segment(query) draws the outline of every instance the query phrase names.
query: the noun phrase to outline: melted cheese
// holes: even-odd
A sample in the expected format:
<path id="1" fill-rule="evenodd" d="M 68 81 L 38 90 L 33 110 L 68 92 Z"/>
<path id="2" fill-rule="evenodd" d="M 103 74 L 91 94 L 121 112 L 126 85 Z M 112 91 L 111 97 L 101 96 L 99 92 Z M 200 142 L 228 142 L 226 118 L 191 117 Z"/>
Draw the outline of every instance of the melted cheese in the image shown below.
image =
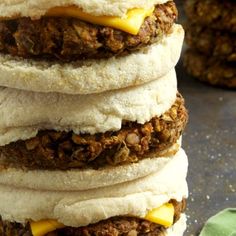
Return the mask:
<path id="1" fill-rule="evenodd" d="M 156 208 L 154 209 L 149 212 L 148 213 L 145 218 L 146 219 L 152 222 L 162 225 L 166 227 L 169 227 L 173 225 L 174 216 L 174 212 L 175 212 L 173 204 L 168 203 L 158 208 Z"/>
<path id="2" fill-rule="evenodd" d="M 40 220 L 42 221 L 32 222 L 30 223 L 32 235 L 35 236 L 43 236 L 50 232 L 52 232 L 58 229 L 66 227 L 64 225 L 60 223 L 55 220 Z"/>
<path id="3" fill-rule="evenodd" d="M 149 211 L 145 218 L 145 219 L 158 224 L 162 225 L 166 227 L 169 227 L 173 225 L 174 215 L 174 207 L 172 204 L 168 203 L 158 208 L 152 209 L 154 210 Z M 64 225 L 60 223 L 55 220 L 43 220 L 36 222 L 32 222 L 30 223 L 32 234 L 34 236 L 43 236 L 50 232 L 52 232 L 58 229 L 65 227 Z"/>
<path id="4" fill-rule="evenodd" d="M 71 7 L 56 7 L 49 10 L 46 14 L 46 16 L 61 17 L 70 17 L 77 18 L 84 21 L 94 24 L 111 27 L 117 29 L 121 30 L 134 35 L 137 35 L 146 17 L 151 16 L 154 10 L 154 6 L 152 9 L 144 9 L 138 8 L 130 10 L 129 10 L 124 18 L 121 18 L 113 16 L 94 16 L 84 12 L 77 7 L 73 6 L 69 6 Z"/>

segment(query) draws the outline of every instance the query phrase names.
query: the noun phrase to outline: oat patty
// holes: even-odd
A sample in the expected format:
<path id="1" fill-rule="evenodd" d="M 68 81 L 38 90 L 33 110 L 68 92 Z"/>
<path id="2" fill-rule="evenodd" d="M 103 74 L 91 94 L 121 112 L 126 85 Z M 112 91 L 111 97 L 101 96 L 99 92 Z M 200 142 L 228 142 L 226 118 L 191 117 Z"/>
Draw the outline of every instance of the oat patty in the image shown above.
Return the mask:
<path id="1" fill-rule="evenodd" d="M 222 61 L 217 58 L 212 57 L 208 57 L 196 51 L 190 49 L 185 53 L 184 60 L 184 65 L 188 73 L 202 81 L 205 82 L 209 83 L 209 84 L 221 87 L 236 88 L 236 64 L 235 62 L 229 63 Z"/>
<path id="2" fill-rule="evenodd" d="M 177 17 L 177 10 L 173 0 L 163 4 L 157 5 L 152 15 L 145 20 L 139 32 L 136 36 L 130 34 L 116 29 L 90 24 L 74 18 L 58 18 L 46 17 L 39 20 L 32 20 L 29 18 L 22 18 L 14 20 L 6 20 L 0 21 L 0 52 L 4 53 L 8 53 L 14 56 L 20 56 L 25 58 L 56 59 L 69 61 L 88 58 L 104 58 L 116 55 L 122 55 L 149 45 L 162 39 L 164 35 L 170 33 L 172 27 Z"/>
<path id="3" fill-rule="evenodd" d="M 114 132 L 107 132 L 103 134 L 87 135 L 77 135 L 72 132 L 66 133 L 67 132 L 44 131 L 39 132 L 36 137 L 25 141 L 18 141 L 5 146 L 0 146 L 0 165 L 3 167 L 25 167 L 31 169 L 59 169 L 82 168 L 92 167 L 96 169 L 105 166 L 110 165 L 114 166 L 122 164 L 137 162 L 144 158 L 160 155 L 176 143 L 182 133 L 187 121 L 187 112 L 184 106 L 184 99 L 178 94 L 176 101 L 168 111 L 159 117 L 155 117 L 143 125 L 132 122 L 127 122 L 123 124 L 121 130 Z"/>
<path id="4" fill-rule="evenodd" d="M 236 2 L 231 0 L 203 0 L 205 1 L 199 0 L 188 0 L 186 1 L 185 2 L 185 7 L 186 13 L 190 21 L 196 23 L 201 24 L 213 29 L 225 30 L 236 33 Z"/>
<path id="5" fill-rule="evenodd" d="M 236 61 L 236 34 L 231 33 L 227 33 L 223 31 L 219 31 L 210 29 L 206 27 L 195 24 L 189 24 L 186 28 L 186 41 L 187 43 L 191 48 L 209 56 L 213 56 L 219 58 L 220 60 L 235 61 Z"/>
<path id="6" fill-rule="evenodd" d="M 83 227 L 76 228 L 68 227 L 53 232 L 44 236 L 72 236 L 76 235 L 83 236 L 92 236 L 96 235 L 111 236 L 164 236 L 165 227 L 159 225 L 146 220 L 141 219 L 133 217 L 118 216 L 93 224 Z M 0 216 L 0 236 L 32 236 L 29 224 L 24 225 L 16 223 L 6 222 L 8 221 L 2 221 Z M 186 201 L 185 198 L 182 202 L 178 202 L 174 200 L 169 201 L 174 205 L 175 209 L 174 222 L 178 221 L 182 212 L 184 212 L 186 207 Z"/>

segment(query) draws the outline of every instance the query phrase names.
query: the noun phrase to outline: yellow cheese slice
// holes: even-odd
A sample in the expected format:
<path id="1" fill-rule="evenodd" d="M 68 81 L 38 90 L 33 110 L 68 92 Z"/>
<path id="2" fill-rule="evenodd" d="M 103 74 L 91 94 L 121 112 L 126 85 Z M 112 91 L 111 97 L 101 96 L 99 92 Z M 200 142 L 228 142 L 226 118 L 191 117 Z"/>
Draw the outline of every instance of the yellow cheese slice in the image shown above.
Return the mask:
<path id="1" fill-rule="evenodd" d="M 66 227 L 64 225 L 60 223 L 55 220 L 40 220 L 42 221 L 32 222 L 30 223 L 32 235 L 35 236 L 43 236 L 50 232 L 52 232 L 58 229 Z"/>
<path id="2" fill-rule="evenodd" d="M 158 208 L 152 209 L 154 210 L 149 211 L 145 218 L 146 220 L 162 225 L 166 227 L 169 227 L 173 225 L 174 216 L 174 212 L 175 212 L 173 204 L 168 203 Z"/>
<path id="3" fill-rule="evenodd" d="M 94 16 L 90 14 L 84 12 L 79 8 L 74 6 L 70 6 L 68 7 L 56 7 L 49 10 L 46 14 L 46 16 L 61 17 L 70 17 L 77 18 L 84 21 L 94 24 L 111 27 L 117 29 L 121 30 L 134 35 L 137 35 L 146 17 L 151 16 L 154 10 L 154 6 L 152 9 L 145 9 L 137 8 L 129 10 L 124 18 L 121 18 L 113 16 Z"/>

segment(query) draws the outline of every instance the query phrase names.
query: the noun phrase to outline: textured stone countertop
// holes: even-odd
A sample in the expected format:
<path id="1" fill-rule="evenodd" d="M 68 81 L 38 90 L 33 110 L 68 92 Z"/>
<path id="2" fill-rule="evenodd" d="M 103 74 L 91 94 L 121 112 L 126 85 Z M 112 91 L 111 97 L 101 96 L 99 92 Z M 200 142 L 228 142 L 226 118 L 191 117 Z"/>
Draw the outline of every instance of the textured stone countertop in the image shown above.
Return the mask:
<path id="1" fill-rule="evenodd" d="M 188 179 L 190 195 L 188 201 L 188 208 L 187 213 L 189 217 L 188 222 L 188 230 L 185 235 L 190 236 L 197 235 L 208 218 L 224 208 L 231 207 L 236 207 L 236 91 L 229 90 L 225 90 L 208 86 L 197 81 L 187 75 L 182 66 L 181 60 L 177 68 L 177 72 L 179 84 L 179 89 L 185 98 L 190 117 L 188 125 L 183 138 L 183 146 L 187 153 L 189 158 L 189 166 Z"/>
<path id="2" fill-rule="evenodd" d="M 185 98 L 187 107 L 189 111 L 189 122 L 183 138 L 183 146 L 187 153 L 189 158 L 189 166 L 188 179 L 190 195 L 188 201 L 188 207 L 187 211 L 188 217 L 188 229 L 184 236 L 196 236 L 198 235 L 207 219 L 223 209 L 230 207 L 236 207 L 236 91 L 216 88 L 203 84 L 186 74 L 182 65 L 181 59 L 176 69 L 177 70 L 179 89 Z M 183 8 L 183 0 L 176 0 L 179 11 L 179 20 L 182 24 L 185 20 Z"/>

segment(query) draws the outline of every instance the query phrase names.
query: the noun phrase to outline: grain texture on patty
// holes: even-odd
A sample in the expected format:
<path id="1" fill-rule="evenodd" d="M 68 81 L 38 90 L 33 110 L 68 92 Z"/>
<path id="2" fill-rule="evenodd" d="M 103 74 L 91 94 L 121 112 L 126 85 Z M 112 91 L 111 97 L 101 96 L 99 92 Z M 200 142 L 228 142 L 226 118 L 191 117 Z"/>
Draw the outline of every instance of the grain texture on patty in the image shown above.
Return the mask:
<path id="1" fill-rule="evenodd" d="M 198 0 L 189 0 L 185 2 L 185 7 L 186 13 L 190 21 L 196 23 L 207 26 L 208 27 L 214 29 L 225 30 L 236 33 L 236 2 L 231 0 L 204 0 L 206 1 Z"/>
<path id="2" fill-rule="evenodd" d="M 109 165 L 114 166 L 130 163 L 134 163 L 144 158 L 161 156 L 178 141 L 185 127 L 188 117 L 186 109 L 184 105 L 184 99 L 178 94 L 176 101 L 168 111 L 161 116 L 152 118 L 150 121 L 142 125 L 135 122 L 124 122 L 121 129 L 115 132 L 109 132 L 92 135 L 85 134 L 77 135 L 71 132 L 42 131 L 34 138 L 24 141 L 18 141 L 5 146 L 0 146 L 0 165 L 3 167 L 25 167 L 31 169 L 57 169 L 86 168 L 91 167 L 95 169 Z"/>
<path id="3" fill-rule="evenodd" d="M 184 65 L 188 73 L 193 76 L 197 78 L 201 81 L 217 86 L 221 87 L 236 88 L 236 64 L 235 62 L 229 63 L 222 61 L 217 58 L 213 57 L 209 57 L 204 55 L 203 54 L 193 50 L 189 49 L 185 54 L 184 59 Z"/>
<path id="4" fill-rule="evenodd" d="M 191 48 L 209 56 L 213 56 L 218 58 L 222 60 L 232 61 L 236 61 L 236 34 L 230 33 L 223 31 L 209 29 L 208 27 L 202 26 L 195 24 L 189 24 L 186 28 L 186 41 L 187 43 Z"/>
<path id="5" fill-rule="evenodd" d="M 93 224 L 83 227 L 76 228 L 68 227 L 49 233 L 44 236 L 73 236 L 77 235 L 82 236 L 95 236 L 93 235 L 113 236 L 164 236 L 166 228 L 162 226 L 140 218 L 124 216 L 118 216 L 105 220 L 101 221 L 95 224 Z M 32 236 L 32 235 L 29 223 L 25 225 L 20 224 L 1 220 L 0 216 L 0 235 L 3 236 Z M 181 213 L 185 212 L 186 205 L 186 201 L 184 198 L 181 203 L 174 200 L 169 201 L 174 205 L 175 211 L 174 218 L 174 222 L 176 222 L 180 219 Z"/>
<path id="6" fill-rule="evenodd" d="M 167 34 L 171 33 L 171 29 L 177 17 L 177 10 L 173 0 L 163 4 L 157 5 L 152 15 L 146 18 L 137 36 L 109 27 L 100 26 L 88 23 L 74 18 L 46 17 L 36 20 L 32 20 L 29 18 L 22 18 L 11 20 L 4 20 L 0 21 L 0 52 L 4 53 L 8 53 L 14 56 L 19 56 L 25 58 L 54 59 L 69 61 L 88 58 L 105 58 L 117 55 L 123 55 L 142 48 L 146 46 L 159 41 Z"/>

